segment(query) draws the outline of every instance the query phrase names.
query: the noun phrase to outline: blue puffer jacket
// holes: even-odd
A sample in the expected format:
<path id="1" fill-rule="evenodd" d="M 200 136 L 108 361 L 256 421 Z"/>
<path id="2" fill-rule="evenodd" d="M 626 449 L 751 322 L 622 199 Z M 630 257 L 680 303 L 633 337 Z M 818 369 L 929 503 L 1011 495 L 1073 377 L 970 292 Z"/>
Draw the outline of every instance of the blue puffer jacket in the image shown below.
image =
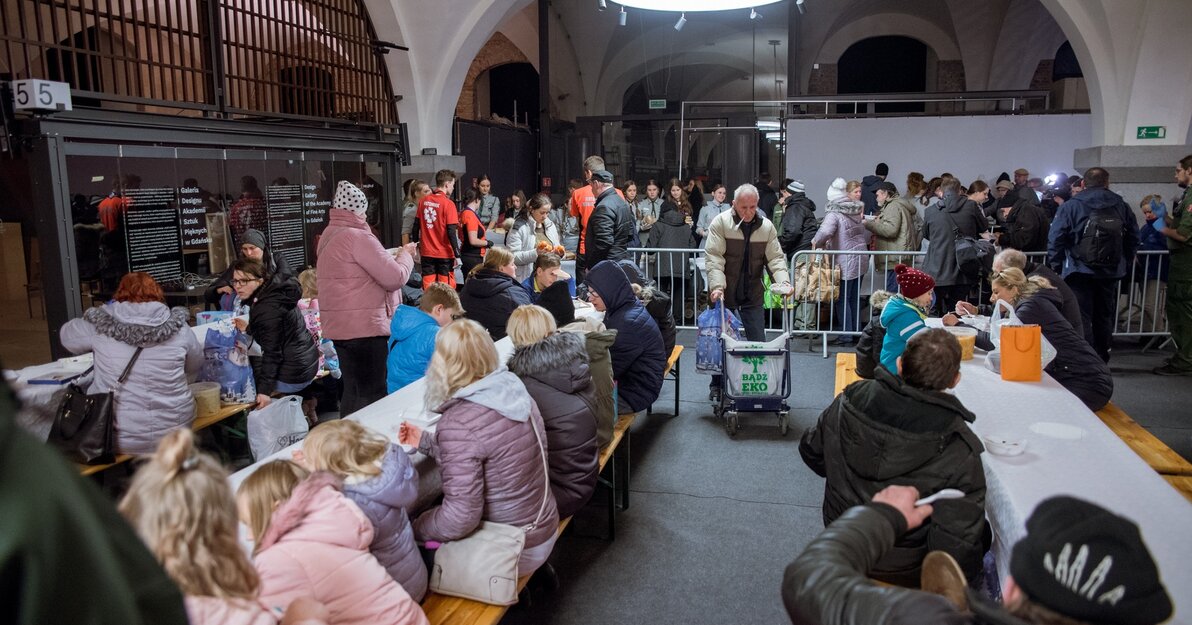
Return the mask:
<path id="1" fill-rule="evenodd" d="M 588 274 L 585 282 L 600 295 L 606 307 L 604 322 L 606 327 L 617 331 L 616 339 L 610 351 L 614 377 L 618 385 L 618 394 L 634 412 L 644 410 L 657 399 L 662 385 L 662 376 L 666 359 L 662 335 L 657 325 L 644 306 L 635 296 L 626 275 L 615 262 L 601 261 Z"/>
<path id="2" fill-rule="evenodd" d="M 418 475 L 409 457 L 401 448 L 391 444 L 382 461 L 381 474 L 363 481 L 354 482 L 346 480 L 342 488 L 343 494 L 357 505 L 373 525 L 374 533 L 370 551 L 391 576 L 416 601 L 421 601 L 426 592 L 428 583 L 427 570 L 415 542 L 412 526 L 409 519 L 409 509 L 416 501 L 418 486 Z"/>
<path id="3" fill-rule="evenodd" d="M 387 375 L 387 392 L 392 393 L 424 376 L 434 349 L 439 326 L 433 317 L 416 307 L 401 304 L 395 312 L 390 325 L 390 336 L 388 342 Z"/>
<path id="4" fill-rule="evenodd" d="M 897 360 L 905 350 L 906 344 L 915 334 L 928 328 L 925 323 L 926 312 L 915 303 L 901 295 L 895 295 L 889 300 L 881 314 L 881 325 L 886 328 L 881 351 L 881 364 L 892 373 L 897 373 Z"/>

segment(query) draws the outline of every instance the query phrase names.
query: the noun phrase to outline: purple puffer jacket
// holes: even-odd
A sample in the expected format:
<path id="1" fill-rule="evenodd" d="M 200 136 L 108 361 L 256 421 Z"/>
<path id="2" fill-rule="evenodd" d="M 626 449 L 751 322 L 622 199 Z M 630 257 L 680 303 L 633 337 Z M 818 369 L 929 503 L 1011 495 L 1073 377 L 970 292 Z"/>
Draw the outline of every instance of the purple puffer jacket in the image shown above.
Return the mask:
<path id="1" fill-rule="evenodd" d="M 866 251 L 871 234 L 863 225 L 862 211 L 865 206 L 860 202 L 843 201 L 829 203 L 826 209 L 827 213 L 813 239 L 814 243 L 817 247 L 843 251 Z M 841 270 L 841 278 L 847 280 L 861 277 L 867 270 L 866 256 L 860 255 L 841 255 L 836 257 L 836 262 Z"/>
<path id="2" fill-rule="evenodd" d="M 391 444 L 382 461 L 381 474 L 366 480 L 354 482 L 346 479 L 342 488 L 343 494 L 359 506 L 374 527 L 374 536 L 369 549 L 394 580 L 402 586 L 415 601 L 421 601 L 427 589 L 427 571 L 415 542 L 408 511 L 417 498 L 418 475 L 409 457 L 400 447 Z"/>
<path id="3" fill-rule="evenodd" d="M 508 369 L 520 377 L 542 414 L 546 430 L 551 487 L 561 519 L 573 515 L 591 499 L 596 487 L 598 471 L 597 425 L 595 415 L 595 393 L 584 337 L 576 333 L 558 332 L 535 343 L 518 347 L 508 361 Z"/>
<path id="4" fill-rule="evenodd" d="M 436 410 L 443 414 L 434 436 L 422 435 L 420 450 L 437 458 L 441 468 L 443 500 L 441 505 L 424 512 L 413 523 L 417 540 L 446 542 L 466 537 L 486 521 L 523 527 L 534 522 L 545 496 L 547 505 L 537 526 L 526 534 L 525 548 L 530 549 L 553 539 L 559 520 L 555 500 L 548 487 L 543 458 L 546 451 L 530 429 L 532 425 L 545 445 L 545 432 L 539 411 L 519 378 L 507 370 L 501 369 L 457 392 Z"/>
<path id="5" fill-rule="evenodd" d="M 317 279 L 323 337 L 333 340 L 345 340 L 389 335 L 391 318 L 400 302 L 400 291 L 409 278 L 413 268 L 413 260 L 409 254 L 400 254 L 396 259 L 386 251 L 370 230 L 363 216 L 347 210 L 335 209 L 329 211 L 329 224 L 320 237 L 317 262 Z"/>

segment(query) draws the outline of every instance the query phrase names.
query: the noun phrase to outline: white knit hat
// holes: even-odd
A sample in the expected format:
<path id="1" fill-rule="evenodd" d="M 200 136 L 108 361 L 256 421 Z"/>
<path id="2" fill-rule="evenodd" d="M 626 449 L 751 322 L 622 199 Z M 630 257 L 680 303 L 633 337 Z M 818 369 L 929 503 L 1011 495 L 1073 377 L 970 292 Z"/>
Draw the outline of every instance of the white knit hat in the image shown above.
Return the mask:
<path id="1" fill-rule="evenodd" d="M 828 202 L 841 202 L 848 199 L 847 190 L 847 183 L 845 179 L 837 177 L 831 184 L 826 193 Z"/>
<path id="2" fill-rule="evenodd" d="M 359 215 L 365 215 L 368 207 L 368 199 L 362 190 L 358 187 L 347 181 L 339 181 L 332 206 L 334 208 L 350 211 Z"/>

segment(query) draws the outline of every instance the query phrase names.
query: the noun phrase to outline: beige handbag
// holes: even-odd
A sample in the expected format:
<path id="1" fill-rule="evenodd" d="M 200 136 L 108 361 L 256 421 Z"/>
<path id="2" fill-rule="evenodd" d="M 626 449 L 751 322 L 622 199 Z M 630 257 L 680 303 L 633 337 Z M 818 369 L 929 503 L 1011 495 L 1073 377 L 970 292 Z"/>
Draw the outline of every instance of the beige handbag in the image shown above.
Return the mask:
<path id="1" fill-rule="evenodd" d="M 823 255 L 812 255 L 811 261 L 799 261 L 795 267 L 795 276 L 794 295 L 797 300 L 803 302 L 827 302 L 836 300 L 839 296 L 841 273 L 840 268 L 824 259 Z"/>
<path id="2" fill-rule="evenodd" d="M 550 492 L 549 470 L 541 436 L 531 420 L 527 421 L 535 435 L 539 449 L 542 453 L 544 477 L 544 497 L 536 518 L 532 524 L 522 527 L 484 521 L 473 533 L 461 539 L 444 543 L 437 549 L 429 582 L 429 589 L 438 594 L 460 597 L 494 605 L 511 605 L 517 602 L 518 564 L 524 546 L 526 533 L 535 529 L 542 520 Z"/>

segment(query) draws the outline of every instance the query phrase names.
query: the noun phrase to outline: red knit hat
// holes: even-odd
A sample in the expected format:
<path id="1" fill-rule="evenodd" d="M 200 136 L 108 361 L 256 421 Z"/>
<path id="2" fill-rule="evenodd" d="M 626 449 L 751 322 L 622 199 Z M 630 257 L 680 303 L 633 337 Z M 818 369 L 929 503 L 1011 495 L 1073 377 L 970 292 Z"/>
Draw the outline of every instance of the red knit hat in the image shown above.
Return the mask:
<path id="1" fill-rule="evenodd" d="M 899 287 L 899 293 L 908 298 L 914 299 L 934 289 L 935 285 L 934 279 L 928 274 L 903 264 L 899 264 L 895 266 L 896 280 Z"/>

